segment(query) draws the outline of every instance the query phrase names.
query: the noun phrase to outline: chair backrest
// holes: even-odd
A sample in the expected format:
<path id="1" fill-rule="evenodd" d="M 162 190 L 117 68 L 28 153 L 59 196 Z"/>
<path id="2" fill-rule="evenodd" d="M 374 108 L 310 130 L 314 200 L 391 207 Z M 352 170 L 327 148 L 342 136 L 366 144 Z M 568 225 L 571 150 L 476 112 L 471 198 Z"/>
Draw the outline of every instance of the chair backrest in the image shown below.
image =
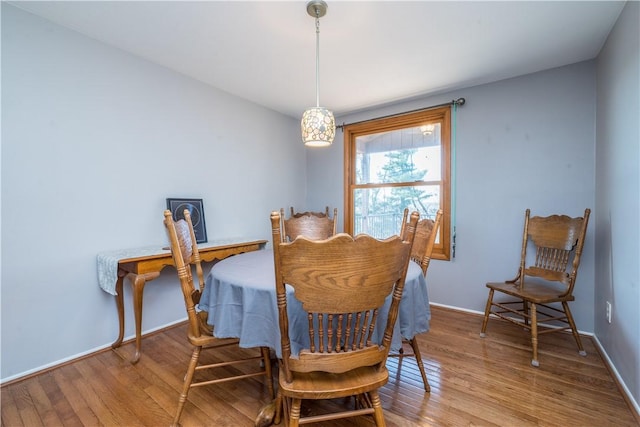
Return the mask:
<path id="1" fill-rule="evenodd" d="M 412 213 L 404 240 L 397 235 L 381 241 L 362 233 L 355 237 L 342 233 L 321 241 L 300 237 L 291 242 L 283 242 L 280 235 L 280 213 L 272 212 L 271 217 L 273 237 L 275 272 L 282 354 L 282 369 L 287 381 L 291 381 L 293 371 L 308 372 L 319 371 L 337 373 L 345 372 L 360 366 L 377 366 L 382 368 L 387 357 L 402 294 L 417 221 L 420 215 L 416 212 Z M 308 343 L 295 357 L 291 357 L 286 289 L 289 285 L 293 290 L 295 298 L 300 302 L 308 320 Z M 378 317 L 387 314 L 386 326 L 380 343 L 375 342 L 372 337 Z M 386 297 L 392 295 L 388 311 L 384 309 Z"/>
<path id="2" fill-rule="evenodd" d="M 435 220 L 425 218 L 420 220 L 417 225 L 411 255 L 411 259 L 420 265 L 424 276 L 426 276 L 438 231 L 442 217 L 443 212 L 440 208 L 436 214 Z M 408 217 L 409 209 L 405 207 L 400 235 L 404 237 L 405 230 Z"/>
<path id="3" fill-rule="evenodd" d="M 295 218 L 300 217 L 306 215 L 311 215 L 319 217 L 329 217 L 329 208 L 327 205 L 324 212 L 317 211 L 319 212 L 310 211 L 300 212 L 295 212 L 293 207 L 290 207 L 290 217 Z M 334 209 L 334 215 L 336 211 L 337 213 L 337 209 L 338 208 Z M 281 215 L 283 215 L 283 209 L 281 209 Z"/>
<path id="4" fill-rule="evenodd" d="M 283 207 L 280 211 L 281 223 L 281 235 L 284 241 L 291 241 L 301 235 L 313 240 L 320 240 L 325 239 L 336 234 L 336 224 L 337 208 L 334 208 L 333 217 L 329 217 L 329 209 L 327 206 L 325 212 L 305 212 L 295 213 L 292 206 L 290 217 L 286 220 Z"/>
<path id="5" fill-rule="evenodd" d="M 189 337 L 198 338 L 204 332 L 212 332 L 211 327 L 207 325 L 207 312 L 203 311 L 196 313 L 195 307 L 199 302 L 204 286 L 204 277 L 199 253 L 189 210 L 184 210 L 184 219 L 174 221 L 170 210 L 164 210 L 164 222 L 167 232 L 174 263 L 182 289 L 189 325 Z M 196 273 L 194 285 L 193 269 Z"/>
<path id="6" fill-rule="evenodd" d="M 549 281 L 562 283 L 566 288 L 565 295 L 572 293 L 576 278 L 585 239 L 590 209 L 586 209 L 583 217 L 572 218 L 565 215 L 553 215 L 545 217 L 534 216 L 530 218 L 530 209 L 526 209 L 519 275 L 519 278 L 532 277 L 543 279 Z M 528 247 L 533 247 L 535 253 L 527 257 Z M 521 287 L 524 280 L 520 280 Z"/>

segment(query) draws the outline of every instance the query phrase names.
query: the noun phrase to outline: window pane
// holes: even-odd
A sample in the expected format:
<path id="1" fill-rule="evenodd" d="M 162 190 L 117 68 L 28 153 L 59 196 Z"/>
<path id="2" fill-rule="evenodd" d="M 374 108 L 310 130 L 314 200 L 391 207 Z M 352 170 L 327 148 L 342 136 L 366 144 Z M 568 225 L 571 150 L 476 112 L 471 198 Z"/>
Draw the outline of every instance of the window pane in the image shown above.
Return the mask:
<path id="1" fill-rule="evenodd" d="M 356 137 L 356 184 L 413 182 L 424 181 L 439 181 L 441 177 L 441 162 L 440 123 L 432 123 L 420 126 L 379 133 L 365 135 Z"/>
<path id="2" fill-rule="evenodd" d="M 427 218 L 434 219 L 440 203 L 440 187 L 435 185 L 423 185 L 419 186 L 411 186 L 376 188 L 355 189 L 354 198 L 354 234 L 365 233 L 378 238 L 384 238 L 400 233 L 404 208 L 409 208 L 409 212 L 418 211 L 421 218 Z"/>

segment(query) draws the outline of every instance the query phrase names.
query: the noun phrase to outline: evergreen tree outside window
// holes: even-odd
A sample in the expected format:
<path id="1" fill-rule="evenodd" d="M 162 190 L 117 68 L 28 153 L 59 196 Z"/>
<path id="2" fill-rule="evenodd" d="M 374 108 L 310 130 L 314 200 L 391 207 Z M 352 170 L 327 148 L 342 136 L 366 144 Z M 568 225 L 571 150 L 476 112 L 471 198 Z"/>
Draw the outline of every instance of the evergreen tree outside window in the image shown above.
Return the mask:
<path id="1" fill-rule="evenodd" d="M 443 209 L 443 219 L 433 255 L 437 259 L 449 259 L 450 213 L 450 107 L 445 107 L 344 126 L 345 148 L 345 231 L 352 234 L 365 233 L 378 238 L 384 238 L 399 233 L 404 209 L 420 212 L 421 218 L 434 218 L 438 209 Z"/>

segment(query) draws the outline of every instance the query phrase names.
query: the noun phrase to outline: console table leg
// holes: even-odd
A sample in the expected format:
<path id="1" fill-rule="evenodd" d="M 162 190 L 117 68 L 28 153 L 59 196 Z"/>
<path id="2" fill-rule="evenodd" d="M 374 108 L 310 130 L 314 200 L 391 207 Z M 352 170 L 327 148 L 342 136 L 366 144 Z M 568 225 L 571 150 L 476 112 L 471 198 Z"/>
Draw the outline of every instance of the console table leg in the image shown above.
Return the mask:
<path id="1" fill-rule="evenodd" d="M 124 307 L 123 286 L 124 276 L 118 272 L 118 278 L 116 284 L 116 303 L 118 315 L 119 325 L 119 333 L 118 337 L 111 346 L 113 350 L 114 349 L 119 348 L 122 343 L 124 336 Z"/>
<path id="2" fill-rule="evenodd" d="M 133 300 L 135 323 L 135 341 L 136 349 L 134 357 L 130 363 L 134 364 L 138 362 L 141 354 L 141 343 L 142 311 L 143 293 L 146 282 L 156 278 L 161 274 L 158 272 L 154 272 L 152 273 L 147 273 L 138 275 L 132 273 L 128 275 L 131 281 L 133 288 Z"/>

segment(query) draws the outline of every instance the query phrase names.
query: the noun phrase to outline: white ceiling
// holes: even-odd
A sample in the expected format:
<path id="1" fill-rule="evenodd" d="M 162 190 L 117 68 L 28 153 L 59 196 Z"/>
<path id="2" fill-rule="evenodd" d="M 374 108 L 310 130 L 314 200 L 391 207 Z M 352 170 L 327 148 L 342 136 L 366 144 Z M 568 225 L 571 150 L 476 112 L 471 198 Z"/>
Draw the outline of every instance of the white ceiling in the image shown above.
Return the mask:
<path id="1" fill-rule="evenodd" d="M 401 100 L 499 80 L 594 58 L 598 54 L 624 5 L 617 1 L 443 1 L 351 1 L 327 0 L 328 12 L 320 21 L 320 104 L 340 115 Z M 296 118 L 308 107 L 315 105 L 315 23 L 306 11 L 306 1 L 34 1 L 10 1 L 15 6 L 228 92 Z"/>

